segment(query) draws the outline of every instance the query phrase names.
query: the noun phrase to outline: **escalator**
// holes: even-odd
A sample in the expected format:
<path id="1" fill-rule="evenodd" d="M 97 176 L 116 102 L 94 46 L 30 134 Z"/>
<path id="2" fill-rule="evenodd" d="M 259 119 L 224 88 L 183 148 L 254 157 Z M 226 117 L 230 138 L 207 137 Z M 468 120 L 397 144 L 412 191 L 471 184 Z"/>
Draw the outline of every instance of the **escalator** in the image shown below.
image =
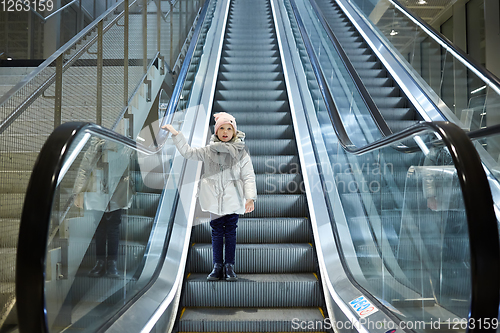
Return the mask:
<path id="1" fill-rule="evenodd" d="M 393 133 L 398 132 L 418 122 L 423 120 L 412 104 L 404 94 L 381 62 L 376 56 L 367 43 L 335 2 L 322 2 L 318 1 L 318 6 L 332 29 L 339 42 L 345 50 L 346 54 L 380 111 Z"/>
<path id="2" fill-rule="evenodd" d="M 301 192 L 302 179 L 293 127 L 270 2 L 266 0 L 252 1 L 237 0 L 231 2 L 225 32 L 212 114 L 223 112 L 231 113 L 236 118 L 238 129 L 246 134 L 246 143 L 255 168 L 258 197 L 255 212 L 240 217 L 238 224 L 236 259 L 236 270 L 239 275 L 238 281 L 233 283 L 214 283 L 205 279 L 212 266 L 212 254 L 209 219 L 199 220 L 193 229 L 191 253 L 186 268 L 188 275 L 181 303 L 182 312 L 177 329 L 182 332 L 217 331 L 291 331 L 290 324 L 295 317 L 310 321 L 322 321 L 324 308 L 314 249 L 305 193 Z"/>
<path id="3" fill-rule="evenodd" d="M 498 250 L 498 234 L 489 187 L 478 155 L 469 153 L 473 147 L 462 130 L 451 124 L 424 123 L 406 127 L 420 119 L 403 98 L 380 110 L 391 130 L 398 133 L 388 137 L 379 130 L 383 127 L 356 95 L 358 90 L 346 90 L 346 77 L 338 78 L 337 92 L 329 89 L 322 71 L 332 69 L 316 59 L 304 33 L 309 23 L 294 8 L 293 1 L 208 1 L 206 10 L 221 19 L 211 21 L 204 45 L 191 45 L 202 54 L 192 64 L 198 69 L 186 75 L 189 60 L 180 74 L 190 76 L 190 83 L 180 80 L 165 119 L 184 132 L 192 146 L 204 146 L 209 138 L 213 114 L 222 111 L 234 114 L 240 130 L 246 133 L 246 142 L 255 169 L 258 194 L 255 212 L 239 218 L 236 259 L 237 282 L 205 281 L 212 266 L 209 219 L 196 208 L 195 185 L 201 171 L 201 163 L 183 160 L 163 133 L 152 127 L 141 133 L 141 141 L 152 141 L 155 150 L 92 124 L 65 124 L 51 136 L 33 173 L 23 214 L 17 280 L 21 332 L 96 331 L 120 332 L 183 331 L 330 331 L 335 321 L 337 330 L 385 332 L 392 327 L 374 325 L 379 321 L 401 327 L 401 323 L 423 323 L 418 327 L 404 327 L 404 331 L 431 332 L 435 326 L 470 316 L 475 321 L 495 316 L 498 305 Z M 138 241 L 144 247 L 138 253 L 123 251 L 119 266 L 121 278 L 91 278 L 86 275 L 94 259 L 92 238 L 99 217 L 68 221 L 91 212 L 75 210 L 71 190 L 85 153 L 90 150 L 94 138 L 105 141 L 103 156 L 115 155 L 118 167 L 109 168 L 110 157 L 98 159 L 92 169 L 96 177 L 108 167 L 104 196 L 119 188 L 121 178 L 129 173 L 138 194 L 121 222 L 122 248 L 126 249 Z M 440 210 L 429 209 L 422 186 L 429 178 L 441 203 Z M 76 244 L 89 250 L 79 259 L 68 260 Z M 148 221 L 147 230 L 136 225 L 137 215 Z M 309 30 L 312 44 L 324 41 Z M 352 113 L 343 112 L 342 105 L 354 105 Z M 78 299 L 70 288 L 78 289 L 84 294 Z M 149 196 L 159 203 L 151 206 L 144 197 Z M 88 287 L 76 287 L 78 281 L 87 281 Z M 338 98 L 347 91 L 350 102 Z"/>

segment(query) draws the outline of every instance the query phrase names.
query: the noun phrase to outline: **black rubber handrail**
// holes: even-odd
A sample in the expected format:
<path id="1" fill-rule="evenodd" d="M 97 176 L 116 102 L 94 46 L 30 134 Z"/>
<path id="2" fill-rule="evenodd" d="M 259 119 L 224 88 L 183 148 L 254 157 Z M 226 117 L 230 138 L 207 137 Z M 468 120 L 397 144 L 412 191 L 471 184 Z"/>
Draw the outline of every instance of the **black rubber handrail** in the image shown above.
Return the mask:
<path id="1" fill-rule="evenodd" d="M 319 8 L 315 0 L 310 0 L 310 2 L 316 15 L 341 59 L 356 87 L 376 124 L 383 136 L 390 136 L 393 132 L 390 128 L 372 98 L 351 62 L 340 43 L 327 22 L 322 12 Z"/>
<path id="2" fill-rule="evenodd" d="M 479 155 L 472 142 L 465 132 L 456 125 L 448 122 L 421 122 L 402 131 L 385 137 L 363 147 L 356 147 L 349 138 L 313 50 L 294 1 L 290 0 L 291 5 L 314 72 L 329 115 L 340 144 L 349 153 L 358 155 L 389 147 L 420 133 L 434 132 L 438 135 L 451 154 L 462 191 L 468 225 L 471 268 L 471 301 L 469 315 L 469 320 L 476 322 L 489 322 L 498 315 L 498 306 L 500 299 L 500 252 L 497 221 L 490 187 Z M 473 329 L 468 325 L 467 332 L 490 331 L 496 331 L 493 326 L 488 329 L 475 325 Z M 473 133 L 476 138 L 478 133 Z"/>

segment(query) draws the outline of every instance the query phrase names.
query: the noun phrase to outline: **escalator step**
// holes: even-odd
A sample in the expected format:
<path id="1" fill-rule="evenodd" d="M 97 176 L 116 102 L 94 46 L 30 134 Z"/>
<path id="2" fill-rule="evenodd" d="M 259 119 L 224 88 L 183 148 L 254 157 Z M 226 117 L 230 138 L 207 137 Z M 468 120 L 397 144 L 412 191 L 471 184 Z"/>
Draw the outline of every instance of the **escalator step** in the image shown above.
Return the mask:
<path id="1" fill-rule="evenodd" d="M 238 90 L 233 89 L 229 90 L 220 90 L 216 93 L 216 97 L 218 100 L 235 101 L 243 101 L 254 100 L 258 98 L 263 101 L 270 100 L 268 101 L 285 100 L 286 98 L 286 92 L 281 90 L 259 90 L 255 89 L 249 90 Z"/>
<path id="2" fill-rule="evenodd" d="M 270 139 L 274 140 L 281 139 L 293 139 L 294 137 L 293 127 L 288 125 L 267 125 L 242 125 L 238 126 L 238 130 L 240 130 L 246 134 L 245 140 L 264 139 Z"/>
<path id="3" fill-rule="evenodd" d="M 325 319 L 319 308 L 281 308 L 277 309 L 261 308 L 188 308 L 183 313 L 179 322 L 179 332 L 294 332 L 301 331 L 326 332 L 327 330 L 321 325 Z M 307 329 L 307 322 L 319 323 L 313 327 L 315 328 Z M 305 328 L 298 330 L 302 322 Z M 300 321 L 296 320 L 300 317 Z"/>
<path id="4" fill-rule="evenodd" d="M 263 307 L 267 308 L 278 307 L 316 307 L 320 306 L 321 293 L 319 281 L 313 273 L 303 273 L 301 274 L 238 274 L 238 281 L 231 282 L 221 281 L 216 282 L 212 281 L 207 281 L 207 274 L 190 274 L 187 279 L 182 306 L 191 307 Z"/>
<path id="5" fill-rule="evenodd" d="M 245 216 L 250 218 L 257 217 L 302 217 L 307 216 L 307 203 L 305 194 L 292 194 L 284 195 L 280 194 L 274 195 L 258 194 L 258 200 L 255 204 L 255 210 L 252 212 L 245 215 Z"/>
<path id="6" fill-rule="evenodd" d="M 255 274 L 264 274 L 273 273 L 278 274 L 287 273 L 310 272 L 315 271 L 315 254 L 312 245 L 292 243 L 286 244 L 281 243 L 279 244 L 237 244 L 236 247 L 235 271 L 240 274 L 244 274 L 248 273 Z M 201 244 L 194 244 L 191 248 L 191 257 L 187 265 L 188 271 L 192 273 L 210 273 L 213 267 L 212 248 L 211 244 L 199 243 Z"/>
<path id="7" fill-rule="evenodd" d="M 237 244 L 252 244 L 275 243 L 307 243 L 311 242 L 312 236 L 312 230 L 308 219 L 302 218 L 240 218 L 238 222 L 237 235 Z M 211 235 L 210 218 L 198 219 L 192 231 L 192 242 L 197 243 L 211 243 Z"/>
<path id="8" fill-rule="evenodd" d="M 253 80 L 242 80 L 234 81 L 227 80 L 223 81 L 219 81 L 217 84 L 217 89 L 220 91 L 228 90 L 232 89 L 237 90 L 258 90 L 262 89 L 269 90 L 282 90 L 286 89 L 283 83 L 279 81 Z"/>
<path id="9" fill-rule="evenodd" d="M 278 155 L 270 156 L 263 155 L 259 156 L 251 156 L 255 174 L 263 174 L 270 173 L 268 174 L 279 173 L 296 173 L 300 172 L 300 162 L 298 156 L 294 155 Z"/>
<path id="10" fill-rule="evenodd" d="M 265 114 L 258 113 L 254 112 L 250 113 L 246 112 L 241 112 L 233 111 L 232 114 L 236 119 L 238 124 L 253 125 L 262 125 L 263 121 L 265 121 L 266 125 L 291 125 L 291 119 L 290 115 L 286 112 L 277 112 Z"/>
<path id="11" fill-rule="evenodd" d="M 262 155 L 290 155 L 294 154 L 297 150 L 296 144 L 295 140 L 287 139 L 266 140 L 260 139 L 254 139 L 247 142 L 246 143 L 251 156 Z"/>
<path id="12" fill-rule="evenodd" d="M 249 112 L 247 113 L 256 112 L 263 113 L 276 112 L 280 112 L 287 111 L 289 107 L 288 101 L 215 101 L 213 107 L 215 112 L 226 112 L 230 113 L 239 112 Z"/>

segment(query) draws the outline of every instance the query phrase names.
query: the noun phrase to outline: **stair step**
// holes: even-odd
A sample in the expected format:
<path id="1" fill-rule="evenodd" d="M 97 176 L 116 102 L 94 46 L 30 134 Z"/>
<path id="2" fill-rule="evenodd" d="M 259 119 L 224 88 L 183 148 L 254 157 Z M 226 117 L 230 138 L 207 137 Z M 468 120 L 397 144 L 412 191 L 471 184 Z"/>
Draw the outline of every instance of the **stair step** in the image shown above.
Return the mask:
<path id="1" fill-rule="evenodd" d="M 311 243 L 312 231 L 309 220 L 305 218 L 286 218 L 278 217 L 276 218 L 240 218 L 238 222 L 237 235 L 237 244 L 252 244 L 275 243 Z M 192 232 L 192 242 L 197 243 L 211 243 L 211 230 L 209 218 L 203 218 L 197 220 Z"/>
<path id="2" fill-rule="evenodd" d="M 296 332 L 303 325 L 304 329 L 298 331 L 303 331 L 326 332 L 327 330 L 323 326 L 325 319 L 320 308 L 282 308 L 278 309 L 258 308 L 186 308 L 183 312 L 179 322 L 179 332 Z M 315 323 L 314 328 L 306 329 L 309 322 Z"/>
<path id="3" fill-rule="evenodd" d="M 260 273 L 266 274 L 271 273 L 279 274 L 285 273 L 311 272 L 315 271 L 316 262 L 314 250 L 311 244 L 298 244 L 294 243 L 284 244 L 236 244 L 235 272 L 242 274 L 251 273 L 255 274 Z M 196 243 L 191 248 L 191 257 L 188 264 L 189 272 L 194 273 L 210 273 L 213 267 L 212 258 L 212 244 Z"/>
<path id="4" fill-rule="evenodd" d="M 320 306 L 321 295 L 320 284 L 316 276 L 311 273 L 304 273 L 300 274 L 238 274 L 238 281 L 207 281 L 207 274 L 191 274 L 188 276 L 183 298 L 181 306 L 188 307 L 263 307 L 267 308 L 274 307 L 316 307 Z M 283 290 L 287 291 L 285 294 Z"/>

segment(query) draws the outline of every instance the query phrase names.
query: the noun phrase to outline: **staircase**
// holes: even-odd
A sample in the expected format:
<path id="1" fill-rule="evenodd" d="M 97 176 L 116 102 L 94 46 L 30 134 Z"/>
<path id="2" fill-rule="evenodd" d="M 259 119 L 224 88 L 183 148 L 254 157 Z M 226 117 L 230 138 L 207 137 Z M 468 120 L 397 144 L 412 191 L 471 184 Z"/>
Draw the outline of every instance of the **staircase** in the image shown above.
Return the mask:
<path id="1" fill-rule="evenodd" d="M 305 193 L 302 192 L 302 178 L 284 79 L 269 1 L 265 0 L 252 1 L 234 0 L 231 4 L 225 36 L 212 113 L 227 112 L 235 116 L 240 131 L 246 132 L 246 142 L 255 169 L 258 195 L 254 212 L 241 216 L 238 225 L 235 269 L 239 278 L 236 282 L 218 281 L 210 282 L 205 279 L 213 267 L 209 219 L 199 219 L 193 229 L 192 244 L 186 268 L 187 276 L 181 302 L 180 317 L 175 327 L 180 332 L 212 332 L 216 331 L 249 332 L 263 331 L 274 332 L 289 332 L 297 329 L 293 320 L 320 322 L 324 321 L 323 308 L 324 304 L 312 236 Z"/>

